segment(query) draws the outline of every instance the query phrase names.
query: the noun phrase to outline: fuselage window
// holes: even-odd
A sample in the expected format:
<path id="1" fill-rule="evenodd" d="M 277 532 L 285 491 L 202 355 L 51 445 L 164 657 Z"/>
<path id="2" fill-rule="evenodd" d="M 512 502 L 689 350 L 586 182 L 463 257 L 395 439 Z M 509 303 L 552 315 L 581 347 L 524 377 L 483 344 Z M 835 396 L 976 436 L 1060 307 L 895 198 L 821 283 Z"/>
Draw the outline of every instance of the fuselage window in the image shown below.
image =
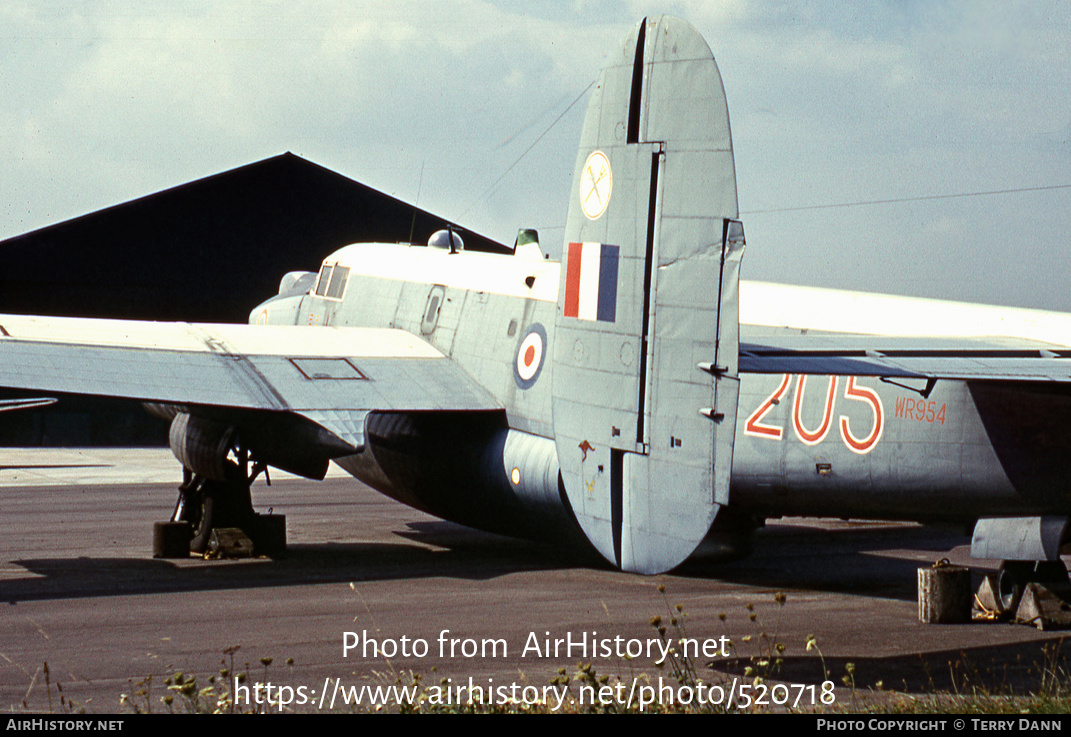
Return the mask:
<path id="1" fill-rule="evenodd" d="M 431 288 L 422 321 L 421 326 L 421 333 L 424 335 L 429 335 L 435 330 L 445 295 L 445 287 L 441 285 L 436 285 Z"/>
<path id="2" fill-rule="evenodd" d="M 315 291 L 316 295 L 321 297 L 326 295 L 328 289 L 328 285 L 332 275 L 333 267 L 328 265 L 324 265 L 321 271 L 320 277 Z"/>

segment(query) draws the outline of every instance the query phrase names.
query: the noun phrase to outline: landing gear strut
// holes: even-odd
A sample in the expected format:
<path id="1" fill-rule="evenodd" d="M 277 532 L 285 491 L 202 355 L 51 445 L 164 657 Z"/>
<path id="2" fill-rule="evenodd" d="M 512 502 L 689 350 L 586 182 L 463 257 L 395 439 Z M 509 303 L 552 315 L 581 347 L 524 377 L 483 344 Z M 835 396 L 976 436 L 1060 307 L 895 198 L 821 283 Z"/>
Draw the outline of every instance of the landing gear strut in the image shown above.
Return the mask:
<path id="1" fill-rule="evenodd" d="M 223 481 L 208 479 L 186 468 L 173 515 L 170 522 L 155 523 L 153 557 L 172 558 L 185 558 L 191 553 L 202 554 L 208 550 L 213 530 L 225 528 L 238 528 L 253 542 L 255 555 L 277 555 L 285 550 L 285 518 L 281 515 L 260 515 L 253 510 L 250 489 L 253 481 L 265 467 L 255 462 L 250 469 L 246 454 L 242 453 L 241 461 L 238 466 L 243 472 L 239 477 Z"/>
<path id="2" fill-rule="evenodd" d="M 188 522 L 190 529 L 189 551 L 200 554 L 206 552 L 212 531 L 217 528 L 240 528 L 252 539 L 256 520 L 256 515 L 252 506 L 249 483 L 243 481 L 214 481 L 186 471 L 184 482 L 179 488 L 179 496 L 172 522 Z"/>

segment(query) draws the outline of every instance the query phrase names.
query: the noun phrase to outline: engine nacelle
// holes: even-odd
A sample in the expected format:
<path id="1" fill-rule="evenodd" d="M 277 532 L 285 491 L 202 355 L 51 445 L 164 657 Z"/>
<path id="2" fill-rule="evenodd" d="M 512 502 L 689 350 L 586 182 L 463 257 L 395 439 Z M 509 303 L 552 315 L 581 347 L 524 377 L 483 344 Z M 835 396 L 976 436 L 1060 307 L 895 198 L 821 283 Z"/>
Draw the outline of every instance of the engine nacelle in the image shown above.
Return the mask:
<path id="1" fill-rule="evenodd" d="M 509 429 L 504 413 L 472 412 L 426 412 L 396 413 L 372 412 L 365 423 L 366 451 L 336 460 L 339 465 L 369 485 L 402 502 L 448 520 L 495 533 L 541 541 L 552 540 L 575 548 L 590 550 L 560 489 L 556 450 L 552 440 Z"/>
<path id="2" fill-rule="evenodd" d="M 1056 515 L 1030 517 L 982 518 L 977 521 L 972 535 L 971 557 L 982 559 L 998 559 L 1020 561 L 1059 561 L 1064 544 L 1071 536 L 1071 517 Z"/>
<path id="3" fill-rule="evenodd" d="M 237 430 L 232 426 L 180 412 L 175 415 L 170 427 L 169 436 L 170 446 L 175 456 L 183 466 L 206 478 L 219 481 L 241 478 L 242 472 L 237 463 L 228 457 L 233 448 Z"/>

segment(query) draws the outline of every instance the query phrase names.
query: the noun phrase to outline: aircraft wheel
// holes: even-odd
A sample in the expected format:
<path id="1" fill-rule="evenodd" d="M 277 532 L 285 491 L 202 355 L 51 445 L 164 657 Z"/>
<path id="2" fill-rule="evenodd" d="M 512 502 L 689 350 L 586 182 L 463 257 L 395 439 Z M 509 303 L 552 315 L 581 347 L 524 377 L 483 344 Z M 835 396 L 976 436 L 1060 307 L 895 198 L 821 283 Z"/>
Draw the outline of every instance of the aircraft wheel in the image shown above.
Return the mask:
<path id="1" fill-rule="evenodd" d="M 201 554 L 205 552 L 213 525 L 214 510 L 215 504 L 214 494 L 210 494 L 207 489 L 201 493 L 200 504 L 194 505 L 190 512 L 191 535 L 189 547 L 192 553 Z"/>
<path id="2" fill-rule="evenodd" d="M 212 530 L 225 527 L 238 527 L 244 530 L 252 529 L 254 516 L 248 484 L 206 481 L 201 489 L 199 505 L 193 505 L 190 522 L 192 530 L 189 550 L 194 553 L 204 553 L 207 549 Z"/>
<path id="3" fill-rule="evenodd" d="M 1018 607 L 1025 586 L 1032 580 L 1034 572 L 1034 561 L 1004 561 L 998 572 L 997 593 L 1001 600 L 1001 604 L 1006 612 L 1014 614 Z"/>

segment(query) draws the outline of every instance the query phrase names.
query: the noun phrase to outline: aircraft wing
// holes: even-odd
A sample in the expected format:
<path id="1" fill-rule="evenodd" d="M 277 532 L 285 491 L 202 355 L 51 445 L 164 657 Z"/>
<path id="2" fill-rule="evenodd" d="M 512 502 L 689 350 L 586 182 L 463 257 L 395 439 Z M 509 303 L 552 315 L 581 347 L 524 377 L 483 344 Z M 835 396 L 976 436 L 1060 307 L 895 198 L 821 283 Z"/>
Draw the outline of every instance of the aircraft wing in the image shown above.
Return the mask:
<path id="1" fill-rule="evenodd" d="M 1071 382 L 1071 348 L 1028 339 L 998 337 L 984 338 L 895 337 L 870 335 L 816 334 L 798 331 L 766 331 L 740 340 L 740 371 L 749 373 L 851 375 L 897 378 L 977 380 L 1007 380 L 1041 382 Z"/>
<path id="2" fill-rule="evenodd" d="M 421 339 L 397 329 L 176 323 L 0 315 L 0 387 L 123 398 L 148 402 L 217 408 L 221 410 L 259 410 L 300 415 L 323 427 L 355 450 L 362 448 L 364 417 L 373 410 L 481 410 L 501 407 L 491 395 L 448 358 Z"/>

